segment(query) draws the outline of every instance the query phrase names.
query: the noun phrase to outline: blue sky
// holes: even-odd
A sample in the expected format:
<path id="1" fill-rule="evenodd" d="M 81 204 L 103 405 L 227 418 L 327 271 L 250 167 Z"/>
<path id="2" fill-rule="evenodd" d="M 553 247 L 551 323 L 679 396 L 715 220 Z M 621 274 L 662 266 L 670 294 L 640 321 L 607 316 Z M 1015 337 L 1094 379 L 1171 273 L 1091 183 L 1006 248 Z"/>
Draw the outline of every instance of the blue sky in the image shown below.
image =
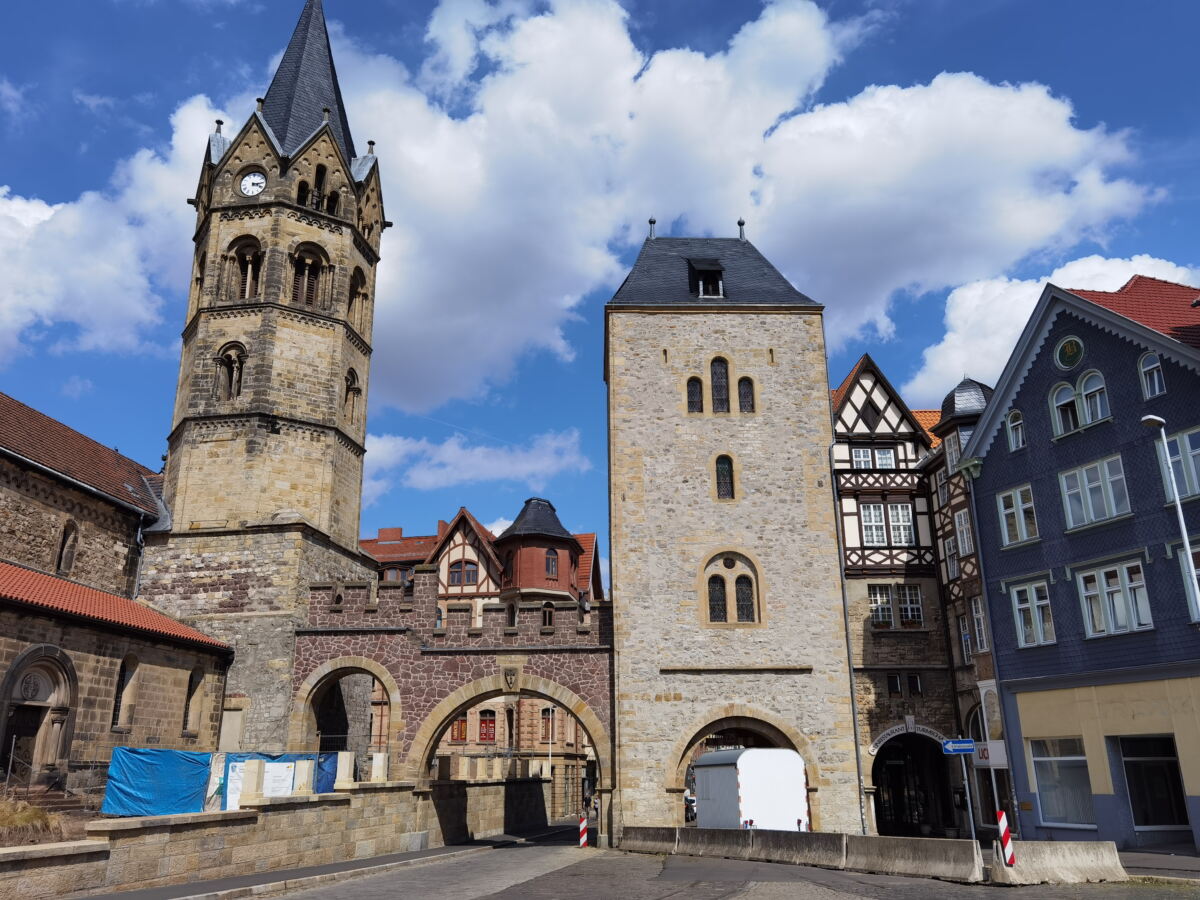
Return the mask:
<path id="1" fill-rule="evenodd" d="M 833 379 L 869 350 L 916 407 L 933 405 L 964 374 L 993 380 L 1046 278 L 1070 287 L 1117 288 L 1133 271 L 1200 284 L 1193 217 L 1200 186 L 1193 47 L 1200 7 L 1176 2 L 849 2 L 662 0 L 532 2 L 528 0 L 325 0 L 355 140 L 378 140 L 389 218 L 397 223 L 384 244 L 369 421 L 372 437 L 363 533 L 387 524 L 422 533 L 466 504 L 485 524 L 513 516 L 531 493 L 551 497 L 569 529 L 605 531 L 607 525 L 602 307 L 636 253 L 649 214 L 674 233 L 731 234 L 743 215 L 751 237 L 803 291 L 826 303 Z M 155 468 L 165 450 L 191 251 L 188 207 L 211 121 L 221 115 L 236 130 L 264 89 L 300 10 L 301 0 L 71 0 L 14 7 L 5 13 L 6 49 L 0 67 L 0 343 L 0 389 Z"/>

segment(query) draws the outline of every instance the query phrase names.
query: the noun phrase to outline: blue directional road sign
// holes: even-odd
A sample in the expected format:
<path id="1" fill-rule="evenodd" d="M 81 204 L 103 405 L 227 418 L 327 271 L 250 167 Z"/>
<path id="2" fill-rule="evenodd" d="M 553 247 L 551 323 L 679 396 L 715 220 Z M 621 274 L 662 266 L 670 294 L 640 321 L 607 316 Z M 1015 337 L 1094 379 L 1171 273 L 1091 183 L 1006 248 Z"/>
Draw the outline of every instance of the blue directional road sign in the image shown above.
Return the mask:
<path id="1" fill-rule="evenodd" d="M 942 741 L 942 749 L 944 755 L 972 754 L 975 749 L 975 743 L 973 739 L 949 739 Z"/>

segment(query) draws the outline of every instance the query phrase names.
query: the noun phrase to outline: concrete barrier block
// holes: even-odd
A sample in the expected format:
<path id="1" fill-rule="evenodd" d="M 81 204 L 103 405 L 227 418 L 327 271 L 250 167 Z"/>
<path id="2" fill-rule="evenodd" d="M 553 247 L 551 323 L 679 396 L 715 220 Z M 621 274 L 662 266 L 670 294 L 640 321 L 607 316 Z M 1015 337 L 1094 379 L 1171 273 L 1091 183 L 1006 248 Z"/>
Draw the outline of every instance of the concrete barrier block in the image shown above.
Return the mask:
<path id="1" fill-rule="evenodd" d="M 619 844 L 619 849 L 631 852 L 655 854 L 671 854 L 675 852 L 677 839 L 677 829 L 661 827 L 626 827 L 622 833 Z"/>
<path id="2" fill-rule="evenodd" d="M 1115 843 L 1108 841 L 1013 841 L 1015 864 L 1012 868 L 1004 864 L 999 841 L 993 844 L 992 882 L 1005 885 L 1068 884 L 1095 882 L 1128 882 L 1129 877 L 1120 861 Z"/>
<path id="3" fill-rule="evenodd" d="M 775 862 L 835 869 L 845 869 L 846 853 L 846 835 L 839 833 L 831 833 L 754 830 L 750 859 L 757 861 Z"/>
<path id="4" fill-rule="evenodd" d="M 684 855 L 749 860 L 752 847 L 753 832 L 748 829 L 717 829 L 683 828 L 678 830 L 678 839 L 676 853 Z"/>
<path id="5" fill-rule="evenodd" d="M 983 880 L 982 856 L 977 842 L 968 840 L 846 835 L 846 870 L 933 878 L 966 883 L 977 883 Z"/>

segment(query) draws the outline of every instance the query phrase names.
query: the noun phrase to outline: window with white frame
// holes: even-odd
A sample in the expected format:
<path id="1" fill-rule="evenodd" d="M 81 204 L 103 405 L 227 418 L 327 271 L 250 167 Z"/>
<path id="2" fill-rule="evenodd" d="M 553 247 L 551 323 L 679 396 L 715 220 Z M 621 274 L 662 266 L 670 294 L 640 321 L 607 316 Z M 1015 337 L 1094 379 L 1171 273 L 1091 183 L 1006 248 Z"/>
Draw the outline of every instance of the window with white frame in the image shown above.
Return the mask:
<path id="1" fill-rule="evenodd" d="M 1061 473 L 1059 477 L 1068 529 L 1130 513 L 1130 504 L 1120 454 L 1079 468 Z"/>
<path id="2" fill-rule="evenodd" d="M 973 657 L 972 650 L 972 643 L 969 624 L 968 617 L 964 615 L 959 615 L 957 619 L 959 634 L 961 655 L 964 665 L 969 665 L 972 661 Z"/>
<path id="3" fill-rule="evenodd" d="M 1154 352 L 1143 354 L 1139 363 L 1139 367 L 1144 398 L 1149 399 L 1165 393 L 1165 381 L 1159 357 Z"/>
<path id="4" fill-rule="evenodd" d="M 1002 542 L 1005 546 L 1039 538 L 1038 529 L 1031 485 L 1024 485 L 1014 489 L 997 495 L 997 501 L 1001 527 Z"/>
<path id="5" fill-rule="evenodd" d="M 879 469 L 895 469 L 895 448 L 879 448 L 875 450 L 875 466 Z"/>
<path id="6" fill-rule="evenodd" d="M 958 432 L 952 432 L 944 438 L 945 455 L 947 467 L 952 472 L 960 458 L 961 450 Z"/>
<path id="7" fill-rule="evenodd" d="M 1022 414 L 1016 410 L 1012 410 L 1006 418 L 1006 425 L 1009 449 L 1013 451 L 1026 447 L 1025 428 Z"/>
<path id="8" fill-rule="evenodd" d="M 1012 587 L 1011 592 L 1019 647 L 1028 647 L 1055 643 L 1055 634 L 1047 584 L 1042 582 Z"/>
<path id="9" fill-rule="evenodd" d="M 958 578 L 960 574 L 960 566 L 957 539 L 953 536 L 948 536 L 943 541 L 943 555 L 946 562 L 947 570 L 947 577 L 952 580 Z"/>
<path id="10" fill-rule="evenodd" d="M 1091 372 L 1084 375 L 1080 381 L 1080 391 L 1084 423 L 1090 424 L 1109 417 L 1110 412 L 1106 389 L 1103 377 L 1099 372 Z"/>
<path id="11" fill-rule="evenodd" d="M 901 624 L 918 625 L 923 625 L 923 609 L 920 585 L 898 584 L 896 588 L 896 597 Z"/>
<path id="12" fill-rule="evenodd" d="M 937 470 L 936 478 L 939 506 L 944 506 L 948 504 L 949 500 L 949 486 L 948 482 L 949 478 L 948 470 L 944 468 Z"/>
<path id="13" fill-rule="evenodd" d="M 1077 737 L 1067 738 L 1030 740 L 1030 746 L 1039 803 L 1041 822 L 1048 825 L 1057 824 L 1094 825 L 1095 819 L 1088 767 L 1082 739 Z"/>
<path id="14" fill-rule="evenodd" d="M 1089 637 L 1146 629 L 1153 627 L 1142 565 L 1139 561 L 1078 573 L 1077 581 L 1083 606 L 1086 631 Z"/>
<path id="15" fill-rule="evenodd" d="M 1062 384 L 1055 387 L 1051 394 L 1052 418 L 1055 436 L 1063 435 L 1076 430 L 1080 427 L 1079 412 L 1073 387 L 1067 384 Z"/>
<path id="16" fill-rule="evenodd" d="M 868 447 L 855 447 L 851 449 L 852 459 L 852 468 L 857 469 L 894 469 L 896 465 L 896 452 L 894 447 L 882 447 L 873 449 Z"/>
<path id="17" fill-rule="evenodd" d="M 888 511 L 892 546 L 911 546 L 915 544 L 915 538 L 913 524 L 913 510 L 910 504 L 904 503 L 900 504 L 889 504 Z"/>
<path id="18" fill-rule="evenodd" d="M 852 467 L 855 469 L 869 469 L 873 467 L 872 453 L 870 448 L 857 448 L 852 448 Z"/>
<path id="19" fill-rule="evenodd" d="M 1190 496 L 1200 493 L 1200 428 L 1167 437 L 1167 449 L 1170 466 L 1174 472 L 1175 482 L 1181 498 Z M 1168 501 L 1172 500 L 1170 481 L 1164 465 L 1163 473 L 1165 496 Z M 1162 451 L 1161 442 L 1156 442 L 1156 448 L 1162 464 Z"/>
<path id="20" fill-rule="evenodd" d="M 962 556 L 970 555 L 974 552 L 973 539 L 969 508 L 957 511 L 954 517 L 955 531 L 957 539 L 959 552 Z"/>
<path id="21" fill-rule="evenodd" d="M 1193 622 L 1200 622 L 1200 550 L 1193 551 L 1193 567 L 1198 572 L 1197 578 L 1194 582 L 1189 575 L 1185 554 L 1181 548 L 1177 555 L 1181 569 L 1181 573 L 1185 586 L 1185 592 L 1188 598 L 1191 618 Z"/>
<path id="22" fill-rule="evenodd" d="M 860 504 L 860 515 L 862 526 L 863 542 L 864 546 L 887 546 L 887 537 L 884 512 L 884 505 L 880 503 Z"/>
<path id="23" fill-rule="evenodd" d="M 890 628 L 894 626 L 894 619 L 892 607 L 892 600 L 891 585 L 881 584 L 868 585 L 868 596 L 870 605 L 871 621 L 875 626 Z"/>
<path id="24" fill-rule="evenodd" d="M 988 650 L 988 644 L 986 614 L 983 598 L 978 596 L 971 599 L 970 604 L 974 627 L 976 648 L 979 653 Z"/>

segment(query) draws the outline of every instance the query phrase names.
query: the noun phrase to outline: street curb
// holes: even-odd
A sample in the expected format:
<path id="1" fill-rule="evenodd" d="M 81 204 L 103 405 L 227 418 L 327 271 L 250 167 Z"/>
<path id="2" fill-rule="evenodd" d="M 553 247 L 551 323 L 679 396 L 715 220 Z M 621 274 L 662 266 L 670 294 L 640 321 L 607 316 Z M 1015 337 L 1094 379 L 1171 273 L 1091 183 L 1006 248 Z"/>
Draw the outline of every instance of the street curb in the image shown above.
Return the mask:
<path id="1" fill-rule="evenodd" d="M 1200 885 L 1200 877 L 1194 878 L 1175 876 L 1135 875 L 1129 875 L 1129 881 L 1133 883 L 1154 884 L 1169 884 Z"/>

